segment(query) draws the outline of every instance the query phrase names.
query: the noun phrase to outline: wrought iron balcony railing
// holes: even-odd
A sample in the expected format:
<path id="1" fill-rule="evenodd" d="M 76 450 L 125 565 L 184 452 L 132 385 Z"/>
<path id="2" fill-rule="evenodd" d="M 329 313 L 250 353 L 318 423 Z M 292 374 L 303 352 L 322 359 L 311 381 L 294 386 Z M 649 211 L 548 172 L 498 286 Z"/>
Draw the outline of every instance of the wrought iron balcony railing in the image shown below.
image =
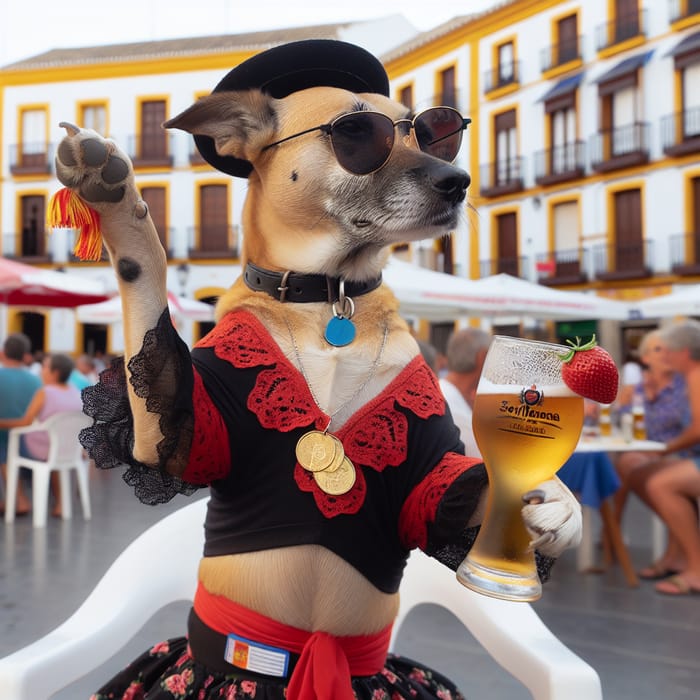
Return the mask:
<path id="1" fill-rule="evenodd" d="M 594 277 L 601 280 L 618 280 L 650 277 L 652 275 L 651 262 L 653 258 L 654 241 L 648 240 L 642 240 L 632 243 L 618 242 L 610 244 L 599 244 L 592 247 Z"/>
<path id="2" fill-rule="evenodd" d="M 588 280 L 588 263 L 589 251 L 584 248 L 573 248 L 553 251 L 536 255 L 535 267 L 537 274 L 538 282 L 545 285 L 556 285 L 582 283 Z"/>
<path id="3" fill-rule="evenodd" d="M 691 233 L 677 234 L 669 236 L 669 249 L 671 269 L 672 272 L 679 275 L 696 275 L 700 274 L 700 232 L 695 232 Z"/>
<path id="4" fill-rule="evenodd" d="M 493 259 L 485 259 L 480 261 L 480 276 L 483 277 L 501 273 L 505 273 L 515 277 L 527 278 L 528 274 L 528 256 L 518 256 L 516 257 L 501 257 Z"/>
<path id="5" fill-rule="evenodd" d="M 582 35 L 575 38 L 559 42 L 544 48 L 540 52 L 540 63 L 542 72 L 544 72 L 573 61 L 582 59 L 582 52 L 581 48 L 583 39 Z"/>
<path id="6" fill-rule="evenodd" d="M 47 142 L 34 142 L 11 145 L 9 163 L 11 175 L 32 175 L 51 174 L 54 158 L 54 145 Z"/>
<path id="7" fill-rule="evenodd" d="M 584 141 L 577 141 L 535 152 L 535 180 L 537 184 L 548 185 L 582 177 L 585 173 L 585 165 L 586 147 Z"/>
<path id="8" fill-rule="evenodd" d="M 135 168 L 171 168 L 173 164 L 173 146 L 174 134 L 164 132 L 160 134 L 143 134 L 131 135 L 128 140 L 128 153 Z"/>
<path id="9" fill-rule="evenodd" d="M 634 12 L 621 15 L 612 20 L 596 26 L 596 50 L 600 51 L 637 37 L 646 35 L 646 30 L 647 22 L 646 18 L 647 12 L 645 9 L 640 9 Z"/>
<path id="10" fill-rule="evenodd" d="M 663 150 L 667 155 L 676 156 L 699 152 L 700 148 L 700 107 L 694 107 L 661 118 L 661 141 Z"/>
<path id="11" fill-rule="evenodd" d="M 492 197 L 521 191 L 524 187 L 523 173 L 524 169 L 524 157 L 515 157 L 480 165 L 481 185 L 481 196 Z"/>
<path id="12" fill-rule="evenodd" d="M 500 88 L 519 84 L 521 80 L 521 61 L 511 61 L 498 64 L 499 65 L 484 72 L 484 88 L 485 92 L 490 92 Z"/>
<path id="13" fill-rule="evenodd" d="M 650 125 L 646 122 L 636 122 L 631 124 L 610 129 L 602 130 L 591 136 L 589 142 L 591 167 L 598 172 L 603 172 L 646 163 L 649 159 L 649 137 Z"/>
<path id="14" fill-rule="evenodd" d="M 672 24 L 698 14 L 700 14 L 700 0 L 669 0 L 669 19 Z"/>
<path id="15" fill-rule="evenodd" d="M 199 227 L 188 227 L 188 257 L 201 259 L 212 258 L 231 258 L 236 259 L 240 258 L 239 229 L 238 225 L 212 224 Z"/>

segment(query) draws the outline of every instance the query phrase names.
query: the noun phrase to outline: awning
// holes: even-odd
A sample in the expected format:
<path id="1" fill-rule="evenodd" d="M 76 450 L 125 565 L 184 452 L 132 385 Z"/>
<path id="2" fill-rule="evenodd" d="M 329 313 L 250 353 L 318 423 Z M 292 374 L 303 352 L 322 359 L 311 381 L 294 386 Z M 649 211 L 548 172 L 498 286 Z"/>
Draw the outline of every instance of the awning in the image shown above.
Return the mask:
<path id="1" fill-rule="evenodd" d="M 542 102 L 547 102 L 563 95 L 568 94 L 577 89 L 583 77 L 583 71 L 575 75 L 570 76 L 559 81 L 542 97 L 538 100 Z"/>
<path id="2" fill-rule="evenodd" d="M 637 71 L 637 70 L 645 65 L 649 60 L 654 52 L 653 48 L 652 50 L 633 56 L 623 60 L 594 81 L 599 84 L 609 83 Z"/>
<path id="3" fill-rule="evenodd" d="M 672 50 L 668 52 L 667 56 L 677 56 L 688 53 L 700 51 L 700 32 L 695 33 L 687 36 L 678 43 Z"/>

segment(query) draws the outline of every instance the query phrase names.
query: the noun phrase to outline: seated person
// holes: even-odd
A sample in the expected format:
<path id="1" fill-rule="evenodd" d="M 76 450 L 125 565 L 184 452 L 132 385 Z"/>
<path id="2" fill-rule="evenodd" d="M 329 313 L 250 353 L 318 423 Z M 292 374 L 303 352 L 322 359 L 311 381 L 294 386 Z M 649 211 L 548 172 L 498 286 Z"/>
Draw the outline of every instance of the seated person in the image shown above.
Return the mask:
<path id="1" fill-rule="evenodd" d="M 41 373 L 43 385 L 34 395 L 24 415 L 18 418 L 0 419 L 0 430 L 30 425 L 35 421 L 43 422 L 49 417 L 59 412 L 83 410 L 80 393 L 73 385 L 69 384 L 69 379 L 74 367 L 73 359 L 63 354 L 52 354 L 44 358 Z M 41 460 L 48 458 L 49 446 L 49 434 L 43 430 L 23 436 L 23 451 L 30 457 Z M 60 484 L 58 474 L 54 472 L 51 476 L 51 487 L 55 503 L 51 514 L 59 518 L 61 516 Z M 30 502 L 19 482 L 17 502 L 18 512 L 29 512 Z"/>
<path id="2" fill-rule="evenodd" d="M 640 343 L 640 356 L 644 366 L 643 379 L 634 389 L 635 395 L 642 399 L 645 411 L 645 425 L 648 440 L 666 443 L 681 433 L 690 421 L 690 411 L 685 380 L 672 366 L 659 329 L 645 334 Z M 629 491 L 629 483 L 632 473 L 637 469 L 654 462 L 659 457 L 655 453 L 631 451 L 615 455 L 614 463 L 622 484 L 614 498 L 615 514 L 618 521 L 622 520 L 624 508 Z M 641 578 L 653 578 L 657 573 L 650 567 L 640 572 Z"/>

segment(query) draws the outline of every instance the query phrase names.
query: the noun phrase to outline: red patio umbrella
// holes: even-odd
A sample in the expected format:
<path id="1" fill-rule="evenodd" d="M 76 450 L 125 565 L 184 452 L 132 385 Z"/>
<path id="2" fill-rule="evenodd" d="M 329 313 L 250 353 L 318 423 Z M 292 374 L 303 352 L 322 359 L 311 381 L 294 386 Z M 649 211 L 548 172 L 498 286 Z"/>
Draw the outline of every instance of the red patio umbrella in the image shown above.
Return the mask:
<path id="1" fill-rule="evenodd" d="M 77 275 L 34 267 L 5 258 L 0 257 L 0 303 L 12 306 L 29 306 L 59 308 L 72 308 L 82 304 L 96 303 L 108 299 L 110 295 L 105 293 L 103 284 Z"/>

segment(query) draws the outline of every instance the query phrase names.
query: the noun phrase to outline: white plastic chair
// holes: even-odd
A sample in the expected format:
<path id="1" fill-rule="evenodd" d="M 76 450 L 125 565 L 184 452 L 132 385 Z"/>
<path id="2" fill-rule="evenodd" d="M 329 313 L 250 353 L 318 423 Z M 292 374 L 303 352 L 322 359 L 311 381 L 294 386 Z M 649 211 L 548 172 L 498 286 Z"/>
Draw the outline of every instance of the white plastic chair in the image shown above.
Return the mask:
<path id="1" fill-rule="evenodd" d="M 13 428 L 9 431 L 8 445 L 5 523 L 12 523 L 15 518 L 15 505 L 20 468 L 28 468 L 33 472 L 32 493 L 33 527 L 37 528 L 45 527 L 47 518 L 50 476 L 52 470 L 60 473 L 62 519 L 70 519 L 72 515 L 71 483 L 70 472 L 74 469 L 77 479 L 84 518 L 91 519 L 91 510 L 89 493 L 88 462 L 83 453 L 83 449 L 78 440 L 78 435 L 81 429 L 91 424 L 92 420 L 80 411 L 66 411 L 52 415 L 43 422 L 36 422 L 29 426 Z M 45 461 L 23 456 L 20 451 L 21 436 L 34 432 L 47 432 L 49 436 L 49 453 Z"/>
<path id="2" fill-rule="evenodd" d="M 105 662 L 123 647 L 152 615 L 170 603 L 192 599 L 196 586 L 196 574 L 204 543 L 203 526 L 207 499 L 200 499 L 163 518 L 132 542 L 114 562 L 82 605 L 68 620 L 41 639 L 0 660 L 0 685 L 3 700 L 44 700 Z M 457 616 L 500 664 L 529 688 L 536 700 L 598 700 L 602 698 L 599 678 L 594 670 L 557 640 L 541 621 L 529 604 L 507 602 L 484 597 L 463 588 L 448 569 L 420 553 L 411 555 L 401 589 L 401 604 L 393 640 L 410 610 L 421 603 L 431 603 L 446 607 Z M 162 576 L 134 576 L 133 572 L 145 570 L 164 572 Z"/>

